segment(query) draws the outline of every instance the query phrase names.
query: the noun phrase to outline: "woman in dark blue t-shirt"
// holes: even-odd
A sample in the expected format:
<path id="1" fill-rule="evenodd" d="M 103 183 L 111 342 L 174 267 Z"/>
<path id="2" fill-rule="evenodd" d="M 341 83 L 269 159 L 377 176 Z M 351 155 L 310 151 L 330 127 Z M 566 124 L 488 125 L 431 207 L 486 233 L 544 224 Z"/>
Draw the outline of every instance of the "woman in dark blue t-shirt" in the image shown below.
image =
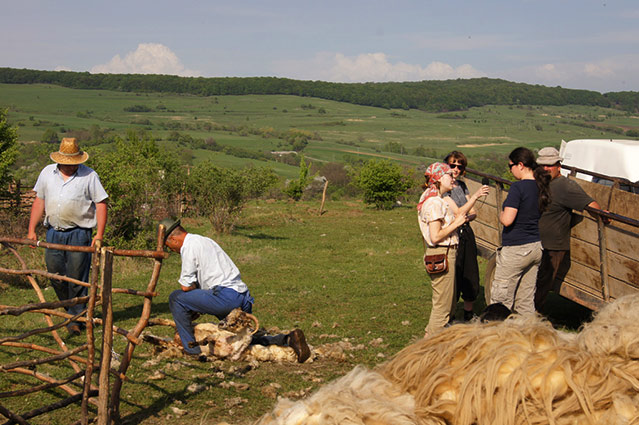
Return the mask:
<path id="1" fill-rule="evenodd" d="M 537 165 L 533 152 L 526 148 L 521 147 L 512 151 L 509 156 L 510 171 L 517 180 L 511 186 L 499 218 L 504 227 L 502 234 L 502 246 L 497 250 L 495 275 L 491 287 L 491 303 L 499 303 L 521 314 L 534 314 L 534 297 L 537 271 L 541 260 L 542 250 L 538 227 L 539 217 L 550 201 L 549 183 L 550 177 L 541 166 Z"/>

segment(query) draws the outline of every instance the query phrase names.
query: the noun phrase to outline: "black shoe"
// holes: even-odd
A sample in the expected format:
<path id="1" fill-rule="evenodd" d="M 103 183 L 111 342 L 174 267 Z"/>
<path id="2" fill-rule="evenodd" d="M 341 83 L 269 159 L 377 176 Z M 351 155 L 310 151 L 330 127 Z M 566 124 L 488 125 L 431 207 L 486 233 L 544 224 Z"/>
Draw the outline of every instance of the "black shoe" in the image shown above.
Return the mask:
<path id="1" fill-rule="evenodd" d="M 208 360 L 207 356 L 201 353 L 195 353 L 193 354 L 189 353 L 185 353 L 186 357 L 190 359 L 196 360 L 199 362 L 207 362 Z"/>
<path id="2" fill-rule="evenodd" d="M 468 311 L 464 310 L 464 312 L 463 317 L 465 322 L 466 322 L 473 320 L 476 316 L 477 317 L 472 310 L 470 311 Z"/>
<path id="3" fill-rule="evenodd" d="M 67 330 L 68 330 L 70 336 L 79 336 L 81 333 L 81 327 L 77 324 L 74 323 L 67 326 Z"/>
<path id="4" fill-rule="evenodd" d="M 297 356 L 297 362 L 301 363 L 305 362 L 310 356 L 310 350 L 307 344 L 303 331 L 299 329 L 295 329 L 295 330 L 288 334 L 288 344 L 295 352 Z"/>

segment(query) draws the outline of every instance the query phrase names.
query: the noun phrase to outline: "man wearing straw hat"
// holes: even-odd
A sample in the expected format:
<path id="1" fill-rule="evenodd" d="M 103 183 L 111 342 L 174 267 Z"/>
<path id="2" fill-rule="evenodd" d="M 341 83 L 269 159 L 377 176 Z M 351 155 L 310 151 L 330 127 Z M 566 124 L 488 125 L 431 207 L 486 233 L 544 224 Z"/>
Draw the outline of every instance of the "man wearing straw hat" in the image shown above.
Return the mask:
<path id="1" fill-rule="evenodd" d="M 83 164 L 88 158 L 88 154 L 80 150 L 75 138 L 63 138 L 58 152 L 51 153 L 50 157 L 55 163 L 47 166 L 42 170 L 34 187 L 37 196 L 32 206 L 27 238 L 37 240 L 36 227 L 44 213 L 44 225 L 47 229 L 45 241 L 49 243 L 78 246 L 93 246 L 96 240 L 102 240 L 107 219 L 107 195 L 96 172 Z M 88 282 L 91 263 L 91 253 L 46 249 L 45 260 L 48 271 L 82 281 Z M 88 291 L 86 287 L 58 280 L 52 280 L 52 285 L 60 301 L 86 296 Z M 83 325 L 79 322 L 71 322 L 66 326 L 71 335 L 80 335 Z M 85 304 L 77 304 L 66 309 L 68 313 L 74 316 L 87 309 Z M 93 228 L 97 229 L 96 234 L 92 237 Z"/>

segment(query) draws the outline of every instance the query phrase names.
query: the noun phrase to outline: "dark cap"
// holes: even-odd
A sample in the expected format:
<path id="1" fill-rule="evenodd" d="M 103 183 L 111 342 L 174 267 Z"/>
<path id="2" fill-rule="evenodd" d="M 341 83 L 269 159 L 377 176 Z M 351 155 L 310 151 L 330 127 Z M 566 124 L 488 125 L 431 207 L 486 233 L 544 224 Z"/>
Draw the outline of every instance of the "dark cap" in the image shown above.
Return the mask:
<path id="1" fill-rule="evenodd" d="M 166 229 L 163 243 L 166 243 L 166 240 L 175 228 L 179 226 L 181 224 L 179 219 L 175 220 L 170 218 L 164 218 L 159 224 L 159 225 L 163 225 Z"/>

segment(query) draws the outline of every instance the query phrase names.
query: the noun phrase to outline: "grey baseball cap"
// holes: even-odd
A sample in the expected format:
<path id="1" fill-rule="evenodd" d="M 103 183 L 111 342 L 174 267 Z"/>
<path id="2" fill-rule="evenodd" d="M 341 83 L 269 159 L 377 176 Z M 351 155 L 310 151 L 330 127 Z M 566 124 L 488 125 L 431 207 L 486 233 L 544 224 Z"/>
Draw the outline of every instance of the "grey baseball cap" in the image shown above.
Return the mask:
<path id="1" fill-rule="evenodd" d="M 556 148 L 550 147 L 543 147 L 538 153 L 537 164 L 542 165 L 553 165 L 563 160 Z"/>

